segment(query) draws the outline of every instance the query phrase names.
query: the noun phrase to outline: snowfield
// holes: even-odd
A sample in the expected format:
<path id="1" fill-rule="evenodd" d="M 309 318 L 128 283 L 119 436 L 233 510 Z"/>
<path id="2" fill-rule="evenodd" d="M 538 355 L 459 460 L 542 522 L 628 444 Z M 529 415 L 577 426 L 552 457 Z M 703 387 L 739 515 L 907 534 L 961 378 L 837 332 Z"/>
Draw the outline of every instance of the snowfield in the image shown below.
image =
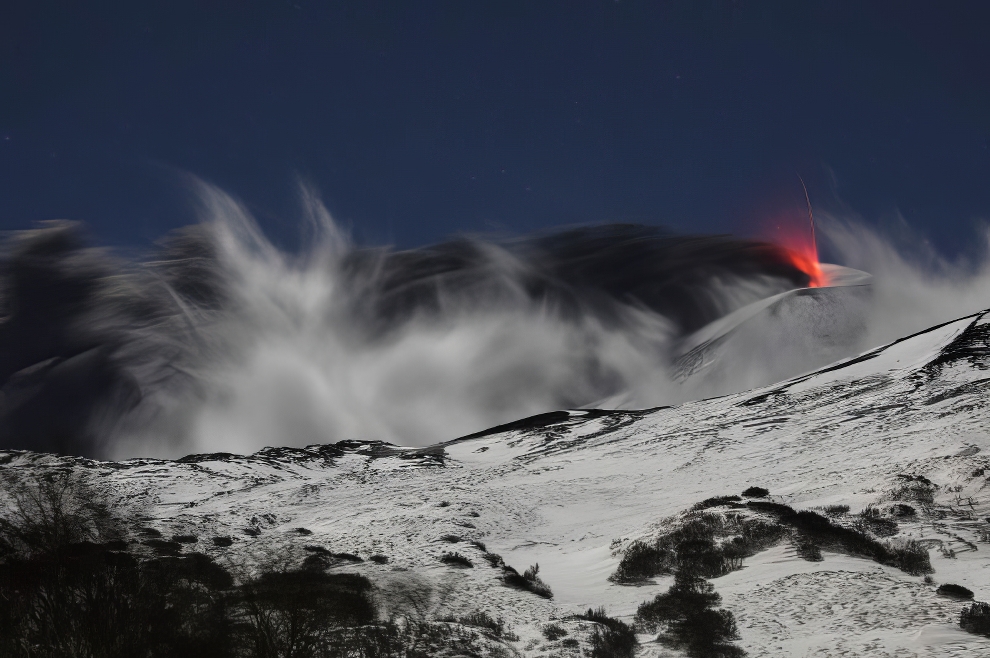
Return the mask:
<path id="1" fill-rule="evenodd" d="M 384 444 L 354 441 L 302 449 L 268 448 L 250 456 L 200 455 L 174 461 L 140 459 L 111 463 L 15 451 L 0 452 L 0 470 L 15 472 L 73 468 L 145 522 L 132 536 L 139 543 L 151 528 L 165 536 L 195 535 L 199 541 L 183 548 L 207 553 L 219 560 L 253 564 L 300 560 L 314 547 L 360 556 L 364 562 L 341 560 L 335 569 L 363 573 L 375 582 L 386 602 L 414 581 L 432 586 L 431 613 L 460 615 L 479 610 L 504 618 L 519 639 L 510 645 L 524 656 L 579 656 L 588 649 L 545 640 L 540 629 L 553 620 L 585 639 L 588 624 L 569 616 L 596 606 L 630 622 L 639 604 L 668 589 L 673 579 L 661 576 L 637 587 L 609 581 L 630 542 L 655 537 L 680 513 L 713 496 L 739 494 L 750 485 L 768 488 L 771 500 L 802 509 L 848 504 L 850 520 L 870 504 L 882 509 L 895 501 L 909 502 L 918 514 L 898 519 L 893 542 L 914 539 L 930 551 L 934 583 L 864 558 L 826 551 L 819 563 L 802 559 L 788 540 L 745 560 L 742 568 L 710 581 L 736 619 L 741 639 L 736 643 L 752 656 L 988 656 L 990 639 L 961 631 L 958 621 L 963 602 L 937 595 L 936 586 L 950 582 L 973 589 L 977 600 L 990 600 L 990 458 L 990 401 L 990 312 L 951 322 L 808 375 L 754 391 L 647 411 L 574 411 L 546 414 L 429 448 L 407 449 Z M 474 540 L 521 572 L 534 563 L 554 594 L 552 601 L 508 586 Z M 639 656 L 673 656 L 679 654 L 640 634 Z M 471 569 L 440 562 L 446 552 L 458 552 L 474 563 Z M 233 537 L 230 547 L 214 546 L 213 537 Z M 931 481 L 929 498 L 912 483 Z M 387 564 L 370 561 L 372 555 L 387 556 Z"/>

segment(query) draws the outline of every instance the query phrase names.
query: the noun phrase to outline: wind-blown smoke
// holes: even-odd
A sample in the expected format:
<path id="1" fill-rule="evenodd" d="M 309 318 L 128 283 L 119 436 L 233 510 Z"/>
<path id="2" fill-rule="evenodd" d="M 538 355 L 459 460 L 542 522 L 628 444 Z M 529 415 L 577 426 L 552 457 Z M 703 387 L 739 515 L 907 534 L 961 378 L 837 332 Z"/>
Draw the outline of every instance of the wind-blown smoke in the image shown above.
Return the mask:
<path id="1" fill-rule="evenodd" d="M 974 259 L 949 260 L 941 256 L 925 241 L 915 236 L 904 223 L 898 228 L 899 240 L 894 240 L 860 222 L 831 215 L 823 215 L 822 230 L 833 250 L 846 265 L 871 272 L 872 302 L 867 309 L 866 330 L 859 343 L 862 349 L 883 344 L 953 319 L 990 308 L 990 235 L 985 231 L 979 236 L 981 249 Z"/>
<path id="2" fill-rule="evenodd" d="M 197 184 L 203 222 L 168 235 L 153 256 L 135 263 L 84 245 L 78 226 L 59 222 L 11 236 L 0 280 L 5 318 L 0 326 L 0 446 L 106 457 L 178 456 L 192 452 L 251 452 L 267 445 L 304 445 L 352 438 L 384 440 L 412 446 L 435 443 L 543 411 L 601 404 L 648 407 L 739 389 L 798 373 L 863 347 L 861 333 L 822 353 L 794 348 L 771 369 L 754 360 L 761 350 L 723 351 L 717 369 L 684 380 L 683 362 L 687 341 L 735 310 L 810 283 L 789 251 L 768 244 L 722 237 L 677 236 L 654 228 L 624 225 L 589 227 L 502 241 L 463 238 L 411 251 L 355 247 L 340 233 L 315 195 L 303 193 L 304 219 L 313 230 L 304 252 L 290 256 L 270 245 L 241 205 L 215 188 Z M 883 246 L 882 240 L 856 256 L 854 229 L 833 230 L 834 243 L 864 261 Z M 755 331 L 765 348 L 782 333 Z"/>

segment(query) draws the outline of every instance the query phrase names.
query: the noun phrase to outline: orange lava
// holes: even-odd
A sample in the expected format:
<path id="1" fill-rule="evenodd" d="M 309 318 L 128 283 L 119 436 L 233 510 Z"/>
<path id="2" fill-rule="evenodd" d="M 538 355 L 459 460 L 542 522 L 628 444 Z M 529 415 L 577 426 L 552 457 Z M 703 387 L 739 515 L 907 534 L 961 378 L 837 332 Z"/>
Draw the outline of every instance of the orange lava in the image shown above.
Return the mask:
<path id="1" fill-rule="evenodd" d="M 814 238 L 806 218 L 799 219 L 800 215 L 786 215 L 775 219 L 770 226 L 771 240 L 785 249 L 788 258 L 793 266 L 808 275 L 809 279 L 808 287 L 821 287 L 827 285 L 827 279 L 821 268 Z"/>
<path id="2" fill-rule="evenodd" d="M 808 275 L 809 279 L 808 287 L 820 287 L 826 284 L 825 277 L 821 269 L 817 254 L 817 250 L 812 247 L 808 249 L 797 250 L 785 246 L 792 264 L 798 269 Z"/>

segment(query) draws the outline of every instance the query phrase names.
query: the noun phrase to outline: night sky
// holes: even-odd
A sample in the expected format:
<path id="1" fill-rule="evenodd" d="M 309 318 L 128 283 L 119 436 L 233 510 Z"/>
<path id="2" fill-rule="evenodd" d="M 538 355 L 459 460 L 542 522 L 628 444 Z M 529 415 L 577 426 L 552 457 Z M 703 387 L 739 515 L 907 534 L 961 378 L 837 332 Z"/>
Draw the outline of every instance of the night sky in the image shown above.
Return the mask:
<path id="1" fill-rule="evenodd" d="M 320 190 L 331 212 L 361 243 L 426 244 L 459 232 L 521 233 L 566 224 L 613 221 L 666 225 L 681 231 L 757 234 L 769 218 L 800 211 L 805 201 L 797 176 L 805 178 L 815 207 L 857 213 L 871 223 L 890 225 L 897 214 L 949 254 L 968 248 L 978 221 L 990 216 L 990 2 L 576 2 L 312 2 L 308 0 L 49 3 L 6 2 L 0 24 L 0 229 L 28 228 L 36 220 L 63 218 L 85 221 L 98 243 L 143 248 L 171 229 L 194 221 L 183 187 L 183 171 L 211 181 L 245 201 L 274 241 L 290 249 L 298 246 L 297 180 L 306 179 Z"/>

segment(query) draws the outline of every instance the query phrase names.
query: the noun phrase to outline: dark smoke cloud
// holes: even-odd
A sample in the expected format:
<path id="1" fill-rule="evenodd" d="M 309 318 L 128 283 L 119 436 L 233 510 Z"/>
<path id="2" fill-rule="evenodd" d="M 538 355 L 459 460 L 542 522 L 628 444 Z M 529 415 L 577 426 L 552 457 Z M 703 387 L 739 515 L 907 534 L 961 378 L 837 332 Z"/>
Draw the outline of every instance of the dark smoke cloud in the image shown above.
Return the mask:
<path id="1" fill-rule="evenodd" d="M 773 245 L 725 237 L 675 235 L 657 228 L 629 225 L 595 226 L 502 241 L 464 238 L 414 250 L 352 247 L 336 230 L 318 203 L 308 196 L 309 218 L 319 229 L 310 249 L 299 255 L 282 254 L 265 241 L 242 208 L 219 191 L 203 187 L 204 222 L 168 235 L 147 259 L 126 260 L 87 245 L 79 224 L 51 223 L 8 237 L 3 255 L 0 288 L 4 316 L 0 328 L 0 446 L 107 458 L 148 454 L 175 456 L 194 450 L 227 449 L 244 453 L 268 445 L 364 438 L 413 444 L 439 441 L 541 411 L 589 404 L 634 389 L 641 404 L 657 404 L 678 397 L 666 372 L 676 340 L 752 301 L 808 284 L 807 276 L 792 265 L 787 252 Z"/>

